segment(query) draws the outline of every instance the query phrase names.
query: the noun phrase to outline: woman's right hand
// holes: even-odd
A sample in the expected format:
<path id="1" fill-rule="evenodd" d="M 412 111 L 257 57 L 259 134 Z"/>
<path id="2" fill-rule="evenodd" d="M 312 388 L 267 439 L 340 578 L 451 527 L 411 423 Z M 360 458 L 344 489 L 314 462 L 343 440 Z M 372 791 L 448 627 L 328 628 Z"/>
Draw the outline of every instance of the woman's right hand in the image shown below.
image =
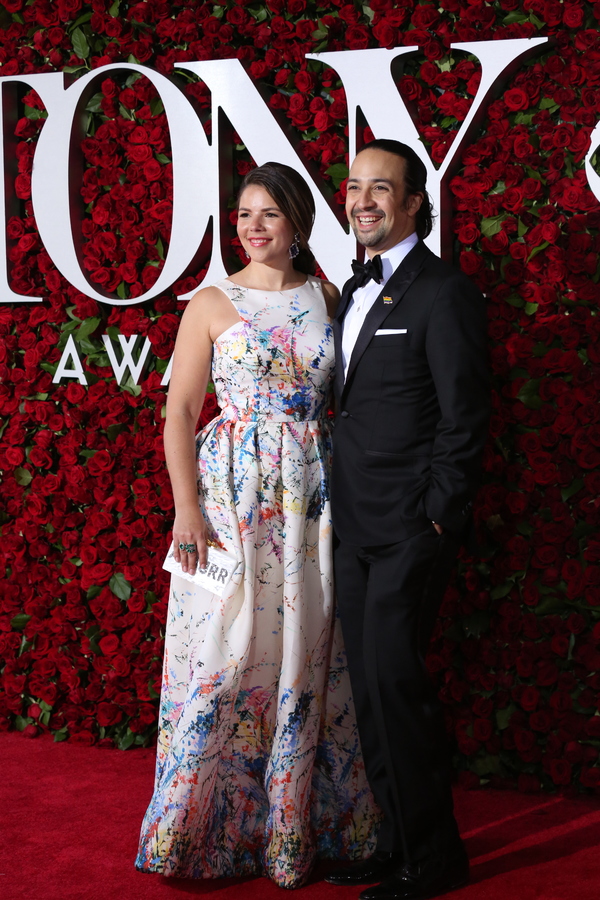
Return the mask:
<path id="1" fill-rule="evenodd" d="M 206 523 L 199 508 L 184 512 L 176 513 L 173 529 L 174 558 L 182 567 L 183 571 L 193 575 L 197 565 L 201 568 L 205 568 L 207 563 L 207 530 Z"/>

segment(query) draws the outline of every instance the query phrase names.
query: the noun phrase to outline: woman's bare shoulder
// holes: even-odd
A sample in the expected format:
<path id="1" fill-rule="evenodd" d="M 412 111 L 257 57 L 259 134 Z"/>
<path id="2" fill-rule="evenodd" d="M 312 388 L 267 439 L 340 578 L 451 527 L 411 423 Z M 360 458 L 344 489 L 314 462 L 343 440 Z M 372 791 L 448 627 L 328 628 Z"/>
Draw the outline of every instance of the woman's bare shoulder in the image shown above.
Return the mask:
<path id="1" fill-rule="evenodd" d="M 187 304 L 185 311 L 188 318 L 192 317 L 197 318 L 209 315 L 221 307 L 225 304 L 229 305 L 227 295 L 220 288 L 215 285 L 211 285 L 200 289 L 191 297 Z"/>

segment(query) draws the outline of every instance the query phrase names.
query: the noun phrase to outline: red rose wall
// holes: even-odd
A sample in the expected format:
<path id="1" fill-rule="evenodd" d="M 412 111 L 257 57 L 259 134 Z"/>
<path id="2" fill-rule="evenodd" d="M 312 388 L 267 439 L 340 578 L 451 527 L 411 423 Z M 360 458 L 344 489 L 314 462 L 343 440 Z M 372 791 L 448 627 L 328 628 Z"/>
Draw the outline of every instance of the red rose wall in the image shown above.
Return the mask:
<path id="1" fill-rule="evenodd" d="M 201 80 L 177 70 L 177 62 L 238 57 L 300 140 L 300 148 L 343 203 L 348 147 L 346 97 L 336 72 L 304 56 L 315 51 L 420 45 L 420 53 L 404 59 L 397 86 L 412 107 L 422 140 L 436 165 L 443 160 L 478 88 L 479 61 L 449 46 L 451 42 L 549 36 L 552 41 L 517 69 L 492 101 L 450 184 L 453 201 L 454 259 L 488 296 L 494 411 L 476 517 L 483 555 L 477 560 L 464 557 L 444 602 L 428 663 L 441 692 L 463 780 L 517 783 L 525 791 L 555 785 L 600 786 L 600 534 L 600 318 L 600 207 L 587 182 L 584 161 L 600 111 L 600 3 L 455 0 L 345 3 L 340 0 L 272 0 L 261 2 L 4 0 L 0 13 L 0 76 L 67 70 L 73 78 L 110 63 L 137 62 L 177 79 L 210 133 L 210 94 Z M 36 231 L 30 179 L 37 137 L 44 126 L 45 109 L 34 91 L 22 92 L 9 173 L 20 205 L 6 223 L 10 284 L 15 293 L 45 297 L 42 303 L 0 303 L 0 468 L 3 477 L 0 516 L 0 729 L 16 728 L 31 736 L 50 730 L 55 738 L 127 748 L 152 741 L 157 711 L 168 581 L 161 567 L 174 514 L 161 440 L 165 396 L 162 384 L 184 303 L 176 299 L 203 279 L 200 267 L 153 301 L 125 307 L 98 303 L 73 288 L 55 268 Z M 139 297 L 156 281 L 169 245 L 172 189 L 169 131 L 162 105 L 148 78 L 111 70 L 87 104 L 84 142 L 82 257 L 91 285 L 124 299 Z M 140 383 L 117 384 L 101 335 L 147 335 L 152 347 Z M 51 381 L 70 334 L 80 354 L 88 383 Z M 253 164 L 239 139 L 233 158 L 238 179 Z M 214 395 L 207 394 L 201 423 L 215 415 Z M 238 251 L 232 229 L 230 264 Z"/>

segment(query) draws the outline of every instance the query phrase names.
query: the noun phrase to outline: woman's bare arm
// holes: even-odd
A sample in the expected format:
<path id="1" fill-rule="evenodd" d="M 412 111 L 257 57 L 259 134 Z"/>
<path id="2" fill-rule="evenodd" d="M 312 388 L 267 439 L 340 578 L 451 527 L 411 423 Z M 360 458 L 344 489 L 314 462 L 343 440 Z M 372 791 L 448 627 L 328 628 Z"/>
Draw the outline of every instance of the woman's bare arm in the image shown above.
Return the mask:
<path id="1" fill-rule="evenodd" d="M 185 571 L 195 571 L 197 561 L 203 567 L 206 563 L 206 526 L 199 506 L 197 482 L 197 466 L 195 442 L 195 430 L 202 407 L 211 370 L 212 349 L 211 328 L 221 306 L 220 292 L 213 287 L 198 292 L 190 301 L 182 318 L 176 342 L 167 402 L 167 411 L 164 435 L 165 454 L 174 497 L 176 514 L 173 528 L 174 554 Z M 196 546 L 197 555 L 178 550 L 180 544 Z"/>

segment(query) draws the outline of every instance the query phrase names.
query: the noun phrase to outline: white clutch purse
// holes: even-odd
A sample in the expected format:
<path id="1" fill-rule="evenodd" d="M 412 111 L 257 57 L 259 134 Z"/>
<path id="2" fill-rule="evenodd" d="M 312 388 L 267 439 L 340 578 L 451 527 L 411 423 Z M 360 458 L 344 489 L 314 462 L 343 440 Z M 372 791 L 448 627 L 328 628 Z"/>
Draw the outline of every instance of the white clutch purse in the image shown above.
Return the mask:
<path id="1" fill-rule="evenodd" d="M 209 545 L 206 569 L 197 567 L 194 573 L 184 572 L 180 564 L 174 559 L 174 547 L 172 543 L 163 565 L 164 569 L 192 583 L 197 585 L 214 594 L 223 597 L 229 588 L 234 574 L 241 564 L 236 557 L 222 550 Z"/>

